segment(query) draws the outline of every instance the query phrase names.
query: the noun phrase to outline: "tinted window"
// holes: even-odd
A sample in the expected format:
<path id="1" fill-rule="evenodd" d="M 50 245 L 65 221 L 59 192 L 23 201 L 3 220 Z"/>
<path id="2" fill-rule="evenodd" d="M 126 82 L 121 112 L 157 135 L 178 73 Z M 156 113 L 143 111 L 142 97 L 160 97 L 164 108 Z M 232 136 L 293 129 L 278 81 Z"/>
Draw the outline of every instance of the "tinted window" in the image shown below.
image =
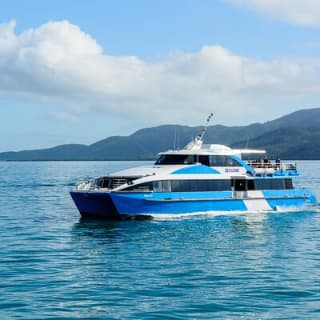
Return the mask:
<path id="1" fill-rule="evenodd" d="M 96 179 L 96 184 L 98 188 L 109 188 L 110 184 L 110 179 L 107 177 L 104 177 Z"/>
<path id="2" fill-rule="evenodd" d="M 196 163 L 196 156 L 194 155 L 161 155 L 155 164 L 159 164 L 163 165 L 170 164 L 192 164 Z"/>
<path id="3" fill-rule="evenodd" d="M 210 158 L 210 166 L 217 167 L 228 167 L 241 166 L 237 161 L 231 158 L 229 157 L 231 156 L 217 155 L 211 155 Z"/>
<path id="4" fill-rule="evenodd" d="M 209 166 L 210 166 L 209 157 L 208 155 L 199 155 L 198 160 L 198 162 L 204 165 Z"/>
<path id="5" fill-rule="evenodd" d="M 128 191 L 141 192 L 148 192 L 153 190 L 153 187 L 152 182 L 147 182 L 149 183 L 144 183 L 132 186 L 125 189 L 124 191 Z"/>
<path id="6" fill-rule="evenodd" d="M 153 184 L 153 191 L 156 192 L 170 192 L 171 190 L 171 185 L 169 180 L 165 180 L 163 181 L 154 181 Z"/>
<path id="7" fill-rule="evenodd" d="M 255 182 L 255 189 L 260 190 L 274 190 L 287 189 L 291 189 L 293 188 L 292 181 L 291 179 L 256 179 Z"/>
<path id="8" fill-rule="evenodd" d="M 250 190 L 254 190 L 254 181 L 253 180 L 249 180 L 248 178 L 247 183 L 247 189 Z"/>
<path id="9" fill-rule="evenodd" d="M 231 184 L 230 180 L 172 180 L 171 183 L 171 188 L 172 192 L 189 192 L 210 191 L 226 191 L 231 189 Z"/>
<path id="10" fill-rule="evenodd" d="M 292 179 L 285 179 L 285 189 L 293 189 L 293 186 Z"/>
<path id="11" fill-rule="evenodd" d="M 153 191 L 156 192 L 189 192 L 212 191 L 227 191 L 231 190 L 231 180 L 166 180 L 164 181 L 157 181 L 146 183 L 138 184 L 140 185 L 130 186 L 122 191 L 145 192 Z"/>

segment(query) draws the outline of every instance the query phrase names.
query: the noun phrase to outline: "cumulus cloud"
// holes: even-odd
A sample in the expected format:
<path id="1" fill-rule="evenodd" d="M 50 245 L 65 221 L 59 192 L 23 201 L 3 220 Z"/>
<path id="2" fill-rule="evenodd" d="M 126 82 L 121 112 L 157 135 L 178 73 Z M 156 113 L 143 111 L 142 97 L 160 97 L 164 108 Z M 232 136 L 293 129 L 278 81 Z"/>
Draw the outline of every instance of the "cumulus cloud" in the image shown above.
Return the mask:
<path id="1" fill-rule="evenodd" d="M 250 8 L 259 12 L 263 14 L 281 19 L 299 25 L 319 27 L 320 25 L 320 0 L 303 0 L 305 1 L 297 0 L 225 0 L 225 1 L 236 5 L 243 6 Z"/>
<path id="2" fill-rule="evenodd" d="M 65 21 L 47 23 L 35 29 L 26 30 L 20 34 L 15 34 L 15 21 L 0 25 L 0 93 L 9 95 L 49 101 L 59 107 L 51 112 L 57 119 L 75 121 L 86 113 L 103 113 L 115 116 L 125 115 L 142 122 L 156 124 L 163 122 L 193 123 L 194 119 L 203 119 L 208 112 L 214 111 L 221 122 L 250 121 L 257 115 L 265 114 L 271 110 L 270 105 L 276 108 L 285 103 L 290 109 L 292 101 L 298 101 L 307 95 L 320 96 L 319 60 L 296 61 L 285 59 L 267 61 L 245 58 L 218 45 L 205 46 L 197 52 L 191 53 L 182 52 L 169 55 L 159 61 L 146 61 L 134 56 L 113 56 L 106 54 L 96 41 L 77 26 Z"/>

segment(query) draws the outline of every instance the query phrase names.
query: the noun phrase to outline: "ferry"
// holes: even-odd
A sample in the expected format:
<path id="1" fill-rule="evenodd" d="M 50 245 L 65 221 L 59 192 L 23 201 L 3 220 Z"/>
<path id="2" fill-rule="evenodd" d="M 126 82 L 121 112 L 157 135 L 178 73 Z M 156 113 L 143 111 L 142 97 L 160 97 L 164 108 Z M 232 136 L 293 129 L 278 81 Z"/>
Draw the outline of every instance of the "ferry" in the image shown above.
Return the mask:
<path id="1" fill-rule="evenodd" d="M 119 219 L 177 215 L 201 214 L 215 212 L 246 212 L 287 210 L 316 204 L 316 199 L 313 193 L 305 188 L 294 188 L 293 179 L 299 175 L 296 164 L 282 161 L 271 161 L 267 159 L 265 150 L 245 149 L 232 149 L 227 146 L 218 144 L 204 144 L 203 139 L 211 117 L 211 113 L 202 132 L 181 150 L 171 150 L 160 153 L 158 158 L 153 165 L 137 167 L 120 171 L 85 182 L 79 183 L 70 193 L 73 200 L 82 217 L 97 217 L 109 219 Z M 254 160 L 244 160 L 248 155 L 253 156 Z"/>

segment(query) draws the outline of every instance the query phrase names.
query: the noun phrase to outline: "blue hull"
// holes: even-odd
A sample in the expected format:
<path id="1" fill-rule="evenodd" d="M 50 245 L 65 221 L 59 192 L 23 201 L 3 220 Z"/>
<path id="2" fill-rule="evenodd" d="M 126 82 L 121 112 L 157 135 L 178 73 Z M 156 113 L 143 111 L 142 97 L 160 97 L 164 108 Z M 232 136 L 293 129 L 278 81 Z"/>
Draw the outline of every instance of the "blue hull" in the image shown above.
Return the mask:
<path id="1" fill-rule="evenodd" d="M 110 193 L 106 192 L 80 191 L 71 191 L 70 194 L 82 217 L 95 217 L 109 219 L 119 219 L 120 217 L 118 212 L 110 196 Z"/>
<path id="2" fill-rule="evenodd" d="M 232 198 L 232 191 L 220 192 L 191 192 L 185 193 L 181 192 L 171 193 L 158 193 L 154 192 L 150 193 L 118 192 L 72 191 L 71 195 L 76 205 L 82 216 L 86 216 L 99 217 L 109 219 L 120 219 L 129 216 L 139 216 L 157 214 L 181 214 L 202 212 L 223 211 L 240 211 L 260 210 L 262 205 L 255 207 L 255 203 L 263 203 L 263 210 L 277 210 L 277 208 L 295 207 L 299 208 L 311 204 L 315 204 L 316 200 L 314 196 L 310 191 L 303 189 L 295 189 L 291 190 L 285 190 L 263 191 L 263 198 L 255 199 L 246 198 L 240 199 Z"/>

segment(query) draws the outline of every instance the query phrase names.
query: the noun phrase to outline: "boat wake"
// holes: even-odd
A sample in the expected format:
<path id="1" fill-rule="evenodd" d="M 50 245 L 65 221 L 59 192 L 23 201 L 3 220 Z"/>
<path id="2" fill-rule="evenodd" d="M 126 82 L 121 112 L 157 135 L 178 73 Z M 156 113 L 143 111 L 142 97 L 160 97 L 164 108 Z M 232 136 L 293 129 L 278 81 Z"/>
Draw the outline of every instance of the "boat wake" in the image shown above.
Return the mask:
<path id="1" fill-rule="evenodd" d="M 151 214 L 147 217 L 150 217 L 154 220 L 175 220 L 188 219 L 203 218 L 207 218 L 223 216 L 243 216 L 248 217 L 253 216 L 271 214 L 269 213 L 275 214 L 296 213 L 301 212 L 320 213 L 320 204 L 311 206 L 295 207 L 284 207 L 278 206 L 273 210 L 262 210 L 240 211 L 218 211 L 200 212 L 177 214 Z"/>
<path id="2" fill-rule="evenodd" d="M 213 217 L 231 215 L 245 215 L 246 213 L 242 211 L 214 211 L 206 212 L 208 211 L 204 212 L 197 212 L 189 213 L 173 214 L 167 213 L 169 214 L 150 214 L 154 221 L 155 220 L 174 220 L 189 219 L 200 218 Z"/>
<path id="3" fill-rule="evenodd" d="M 305 204 L 305 205 L 301 207 L 297 207 L 293 206 L 292 207 L 284 206 L 276 206 L 275 210 L 271 212 L 279 213 L 283 213 L 302 212 L 306 212 L 319 213 L 320 211 L 320 203 L 316 203 L 318 204 Z"/>

